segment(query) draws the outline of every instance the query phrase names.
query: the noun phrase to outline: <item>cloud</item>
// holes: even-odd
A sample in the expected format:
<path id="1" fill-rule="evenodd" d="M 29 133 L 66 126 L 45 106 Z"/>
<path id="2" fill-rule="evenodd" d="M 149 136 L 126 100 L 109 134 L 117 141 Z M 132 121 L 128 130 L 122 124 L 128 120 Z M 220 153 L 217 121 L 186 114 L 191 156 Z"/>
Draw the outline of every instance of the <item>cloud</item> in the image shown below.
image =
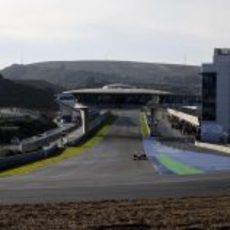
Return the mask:
<path id="1" fill-rule="evenodd" d="M 230 23 L 225 23 L 230 20 L 229 10 L 230 6 L 229 0 L 143 0 L 24 0 L 16 1 L 14 0 L 0 1 L 0 49 L 4 48 L 9 61 L 11 54 L 13 63 L 18 49 L 22 49 L 31 55 L 29 60 L 61 59 L 58 55 L 68 49 L 69 53 L 66 54 L 66 58 L 99 58 L 103 56 L 100 52 L 108 52 L 105 50 L 113 50 L 114 58 L 119 59 L 127 59 L 149 61 L 161 60 L 170 61 L 179 61 L 185 52 L 191 53 L 191 63 L 199 63 L 203 59 L 207 59 L 215 46 L 229 46 L 230 36 Z M 174 50 L 174 54 L 167 55 L 167 49 Z M 44 52 L 36 52 L 38 46 Z M 12 54 L 12 47 L 15 47 L 15 55 Z M 5 65 L 3 56 L 1 65 Z M 53 55 L 47 52 L 55 51 Z"/>

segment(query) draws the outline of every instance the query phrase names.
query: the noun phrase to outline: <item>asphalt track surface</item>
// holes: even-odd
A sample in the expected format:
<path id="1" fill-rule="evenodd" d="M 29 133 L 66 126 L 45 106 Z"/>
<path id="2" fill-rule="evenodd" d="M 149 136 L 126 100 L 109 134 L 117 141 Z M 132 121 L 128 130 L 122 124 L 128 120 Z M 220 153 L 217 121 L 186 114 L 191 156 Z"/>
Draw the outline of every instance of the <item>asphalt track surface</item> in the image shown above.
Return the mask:
<path id="1" fill-rule="evenodd" d="M 192 150 L 180 149 L 167 146 L 157 141 L 156 141 L 154 137 L 150 137 L 144 141 L 145 151 L 148 157 L 149 161 L 153 163 L 153 165 L 158 165 L 155 163 L 157 159 L 162 159 L 160 158 L 166 159 L 170 161 L 176 162 L 186 168 L 188 167 L 197 173 L 206 173 L 213 172 L 226 171 L 226 172 L 230 171 L 230 157 L 226 155 L 224 156 L 219 154 L 209 153 L 205 152 L 205 153 L 193 151 Z M 163 171 L 161 166 L 158 170 L 159 174 L 164 174 L 164 169 Z M 183 174 L 183 170 L 178 170 L 182 172 Z M 187 174 L 192 173 L 188 171 Z"/>
<path id="2" fill-rule="evenodd" d="M 98 146 L 78 156 L 27 175 L 5 178 L 0 178 L 0 203 L 27 203 L 50 202 L 87 201 L 114 199 L 130 199 L 160 197 L 178 197 L 195 196 L 218 195 L 230 195 L 230 173 L 226 172 L 211 173 L 207 174 L 188 176 L 164 175 L 159 175 L 149 161 L 136 161 L 132 160 L 133 153 L 143 151 L 142 137 L 140 133 L 139 118 L 139 111 L 123 111 L 118 113 L 118 118 L 111 128 L 110 132 Z"/>

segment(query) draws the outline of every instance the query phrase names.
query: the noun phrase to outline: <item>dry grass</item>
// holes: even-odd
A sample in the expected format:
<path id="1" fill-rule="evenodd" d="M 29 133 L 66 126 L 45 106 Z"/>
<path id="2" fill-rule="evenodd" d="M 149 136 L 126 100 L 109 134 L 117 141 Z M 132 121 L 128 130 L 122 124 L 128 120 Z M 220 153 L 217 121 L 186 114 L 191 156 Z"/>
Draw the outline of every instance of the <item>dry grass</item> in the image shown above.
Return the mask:
<path id="1" fill-rule="evenodd" d="M 176 199 L 158 199 L 146 200 L 124 201 L 108 201 L 98 202 L 76 203 L 46 204 L 0 206 L 0 229 L 62 229 L 171 229 L 230 229 L 230 195 L 223 197 L 188 198 Z"/>

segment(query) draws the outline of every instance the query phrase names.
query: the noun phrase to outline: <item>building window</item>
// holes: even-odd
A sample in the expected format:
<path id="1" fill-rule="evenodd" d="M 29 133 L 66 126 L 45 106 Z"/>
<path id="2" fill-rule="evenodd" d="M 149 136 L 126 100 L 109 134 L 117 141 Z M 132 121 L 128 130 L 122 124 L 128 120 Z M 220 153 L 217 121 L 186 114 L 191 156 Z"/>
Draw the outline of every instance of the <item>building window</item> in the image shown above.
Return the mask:
<path id="1" fill-rule="evenodd" d="M 216 73 L 203 73 L 202 84 L 202 120 L 211 121 L 215 121 L 216 119 L 216 96 L 217 80 Z"/>

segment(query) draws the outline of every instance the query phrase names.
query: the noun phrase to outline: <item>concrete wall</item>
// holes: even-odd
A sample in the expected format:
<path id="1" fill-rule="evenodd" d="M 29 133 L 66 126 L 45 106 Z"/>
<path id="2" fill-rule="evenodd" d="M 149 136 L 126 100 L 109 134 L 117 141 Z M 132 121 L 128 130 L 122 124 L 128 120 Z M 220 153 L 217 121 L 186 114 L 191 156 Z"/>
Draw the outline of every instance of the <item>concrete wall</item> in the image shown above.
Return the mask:
<path id="1" fill-rule="evenodd" d="M 76 125 L 69 125 L 69 126 L 61 128 L 55 129 L 56 130 L 51 130 L 44 135 L 40 137 L 37 137 L 34 141 L 33 138 L 30 138 L 26 140 L 23 140 L 20 145 L 19 150 L 23 152 L 27 152 L 35 150 L 43 146 L 49 145 L 49 143 L 53 142 L 58 139 L 62 137 L 63 133 L 67 133 L 73 131 L 75 128 L 76 130 Z"/>
<path id="2" fill-rule="evenodd" d="M 30 163 L 43 159 L 53 156 L 58 153 L 58 147 L 57 145 L 53 145 L 45 150 L 42 150 L 31 153 L 17 155 L 4 158 L 0 159 L 0 171 L 2 171 L 10 169 L 24 165 Z"/>
<path id="3" fill-rule="evenodd" d="M 111 115 L 109 112 L 106 112 L 92 121 L 88 124 L 88 132 L 86 134 L 82 134 L 73 139 L 67 143 L 67 145 L 72 146 L 74 146 L 80 143 L 85 141 L 89 136 L 93 135 L 94 132 L 102 126 Z"/>

